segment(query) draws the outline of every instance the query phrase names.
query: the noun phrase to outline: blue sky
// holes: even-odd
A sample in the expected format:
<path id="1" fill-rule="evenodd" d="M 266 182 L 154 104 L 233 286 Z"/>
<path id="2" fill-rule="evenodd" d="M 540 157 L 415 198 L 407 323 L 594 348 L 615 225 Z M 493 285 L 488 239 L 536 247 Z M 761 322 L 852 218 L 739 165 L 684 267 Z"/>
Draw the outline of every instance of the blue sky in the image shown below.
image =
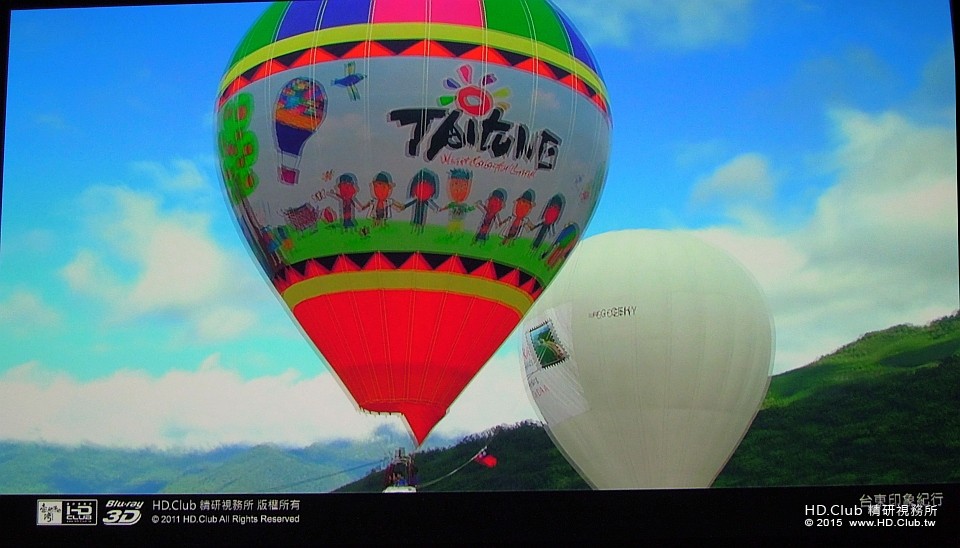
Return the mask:
<path id="1" fill-rule="evenodd" d="M 220 191 L 214 148 L 213 112 L 217 86 L 236 43 L 263 8 L 259 3 L 13 11 L 11 18 L 0 259 L 0 438 L 165 447 L 272 441 L 300 445 L 339 436 L 364 437 L 400 420 L 357 413 L 269 290 L 243 246 Z M 865 332 L 900 323 L 924 323 L 960 308 L 958 293 L 955 69 L 948 1 L 723 1 L 556 0 L 592 45 L 610 94 L 614 123 L 610 173 L 588 235 L 625 228 L 689 230 L 738 257 L 763 286 L 777 325 L 776 372 L 802 366 Z M 439 424 L 437 433 L 453 434 L 536 416 L 525 396 L 516 340 L 510 339 Z M 118 417 L 116 409 L 137 408 L 135 417 Z"/>

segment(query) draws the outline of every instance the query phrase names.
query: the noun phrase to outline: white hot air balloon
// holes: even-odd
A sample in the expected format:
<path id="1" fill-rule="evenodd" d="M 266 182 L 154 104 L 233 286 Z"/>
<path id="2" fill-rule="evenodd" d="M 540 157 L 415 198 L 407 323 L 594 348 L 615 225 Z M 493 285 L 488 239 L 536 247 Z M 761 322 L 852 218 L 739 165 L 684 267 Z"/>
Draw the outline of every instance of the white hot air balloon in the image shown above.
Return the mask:
<path id="1" fill-rule="evenodd" d="M 529 392 L 553 440 L 567 459 L 595 489 L 697 488 L 710 486 L 745 434 L 766 394 L 773 357 L 774 325 L 761 290 L 746 269 L 726 253 L 688 234 L 649 230 L 629 230 L 601 234 L 584 240 L 520 325 L 521 349 Z"/>

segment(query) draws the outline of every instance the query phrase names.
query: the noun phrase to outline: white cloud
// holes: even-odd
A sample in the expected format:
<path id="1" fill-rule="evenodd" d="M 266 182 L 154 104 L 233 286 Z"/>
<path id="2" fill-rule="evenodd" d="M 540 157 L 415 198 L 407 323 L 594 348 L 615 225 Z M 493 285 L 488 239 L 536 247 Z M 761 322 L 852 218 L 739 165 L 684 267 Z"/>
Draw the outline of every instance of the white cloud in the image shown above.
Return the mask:
<path id="1" fill-rule="evenodd" d="M 122 187 L 99 186 L 85 190 L 81 200 L 89 214 L 85 218 L 94 248 L 81 249 L 60 273 L 74 291 L 102 299 L 110 309 L 112 321 L 126 321 L 153 314 L 173 315 L 187 323 L 194 334 L 204 340 L 220 340 L 241 335 L 255 326 L 257 315 L 250 307 L 265 304 L 276 306 L 272 295 L 255 273 L 249 258 L 228 251 L 211 237 L 209 214 L 181 211 L 164 211 L 159 198 Z"/>
<path id="2" fill-rule="evenodd" d="M 171 371 L 157 379 L 135 371 L 119 371 L 108 377 L 89 382 L 79 382 L 64 374 L 51 375 L 35 362 L 21 365 L 0 376 L 0 404 L 5 420 L 0 434 L 3 438 L 71 444 L 90 443 L 122 447 L 189 447 L 208 448 L 225 444 L 270 442 L 295 445 L 307 445 L 319 439 L 367 437 L 384 419 L 358 413 L 329 374 L 303 379 L 292 373 L 246 381 L 220 365 L 218 355 L 206 359 L 195 372 Z"/>
<path id="3" fill-rule="evenodd" d="M 24 291 L 15 291 L 4 301 L 0 301 L 0 326 L 17 334 L 27 335 L 39 329 L 52 327 L 58 325 L 62 319 L 60 313 L 48 305 L 38 296 L 30 292 Z"/>
<path id="4" fill-rule="evenodd" d="M 871 115 L 846 109 L 831 114 L 839 144 L 830 157 L 837 174 L 836 184 L 823 193 L 809 222 L 788 232 L 762 234 L 741 228 L 710 228 L 697 234 L 739 258 L 757 278 L 768 297 L 777 325 L 777 372 L 804 365 L 865 333 L 900 323 L 924 323 L 960 308 L 958 236 L 956 132 L 951 129 L 918 126 L 894 113 Z"/>
<path id="5" fill-rule="evenodd" d="M 208 236 L 203 228 L 180 224 L 172 220 L 161 220 L 144 235 L 143 250 L 138 259 L 142 267 L 142 273 L 128 295 L 129 304 L 135 312 L 148 312 L 169 309 L 190 310 L 199 305 L 216 302 L 218 296 L 229 291 L 223 286 L 230 281 L 229 257 Z"/>
<path id="6" fill-rule="evenodd" d="M 97 272 L 100 268 L 97 260 L 91 251 L 84 249 L 78 251 L 73 260 L 61 269 L 60 273 L 72 290 L 84 293 L 94 293 L 96 286 Z"/>
<path id="7" fill-rule="evenodd" d="M 62 373 L 53 373 L 35 362 L 25 363 L 0 374 L 0 415 L 6 418 L 0 425 L 0 439 L 74 444 L 89 443 L 118 447 L 209 448 L 227 444 L 275 443 L 301 447 L 324 439 L 370 439 L 385 427 L 402 428 L 400 418 L 359 412 L 331 375 L 323 374 L 307 378 L 290 371 L 280 375 L 244 380 L 221 364 L 217 354 L 207 357 L 194 371 L 171 371 L 157 378 L 138 371 L 118 371 L 111 376 L 84 383 Z M 505 422 L 514 422 L 532 417 L 521 382 L 518 363 L 508 359 L 496 359 L 454 405 L 450 414 L 439 423 L 435 433 L 449 435 L 480 431 Z"/>
<path id="8" fill-rule="evenodd" d="M 255 327 L 257 323 L 257 318 L 251 310 L 239 307 L 223 306 L 211 310 L 197 319 L 197 333 L 205 340 L 228 340 L 237 338 Z"/>
<path id="9" fill-rule="evenodd" d="M 898 263 L 911 270 L 929 270 L 939 276 L 957 269 L 957 162 L 955 130 L 933 127 L 919 127 L 893 113 L 870 116 L 859 112 L 846 110 L 832 113 L 841 143 L 834 157 L 839 176 L 837 185 L 821 195 L 813 221 L 802 241 L 817 260 L 837 260 L 867 268 L 878 264 Z"/>
<path id="10" fill-rule="evenodd" d="M 530 419 L 538 420 L 537 413 L 530 401 L 524 386 L 523 369 L 519 356 L 519 352 L 512 336 L 504 346 L 515 349 L 510 352 L 499 352 L 490 359 L 451 407 L 449 413 L 436 427 L 435 432 L 447 436 L 453 436 L 479 432 L 500 424 L 514 423 Z"/>
<path id="11" fill-rule="evenodd" d="M 751 0 L 687 0 L 676 2 L 667 2 L 660 0 L 609 0 L 605 1 L 557 0 L 557 4 L 573 21 L 588 42 L 593 45 L 608 44 L 624 47 L 637 44 L 641 44 L 670 49 L 687 50 L 706 48 L 718 44 L 738 43 L 744 40 L 751 30 Z"/>
<path id="12" fill-rule="evenodd" d="M 207 180 L 194 162 L 182 159 L 172 160 L 172 169 L 159 162 L 148 161 L 134 162 L 133 168 L 150 176 L 165 190 L 176 192 L 201 190 L 208 187 Z"/>
<path id="13" fill-rule="evenodd" d="M 107 300 L 117 298 L 120 294 L 115 274 L 103 264 L 100 258 L 92 251 L 88 249 L 80 249 L 71 261 L 60 270 L 60 274 L 74 292 Z"/>
<path id="14" fill-rule="evenodd" d="M 692 197 L 695 202 L 701 203 L 716 199 L 724 201 L 745 199 L 751 201 L 768 199 L 773 195 L 774 179 L 770 171 L 769 163 L 766 157 L 758 153 L 745 153 L 737 156 L 717 168 L 709 175 L 700 179 L 694 186 L 692 193 Z"/>

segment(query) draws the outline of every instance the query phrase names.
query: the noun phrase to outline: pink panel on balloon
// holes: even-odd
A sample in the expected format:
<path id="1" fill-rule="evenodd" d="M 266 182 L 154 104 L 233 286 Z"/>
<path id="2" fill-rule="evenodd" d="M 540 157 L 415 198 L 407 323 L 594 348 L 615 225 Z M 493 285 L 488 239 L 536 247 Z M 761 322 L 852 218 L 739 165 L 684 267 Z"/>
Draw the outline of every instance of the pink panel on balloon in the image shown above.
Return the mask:
<path id="1" fill-rule="evenodd" d="M 434 0 L 429 3 L 429 19 L 427 15 L 427 11 L 419 6 L 412 10 L 408 0 L 377 0 L 374 5 L 373 23 L 423 22 L 428 19 L 431 23 L 455 24 L 478 27 L 483 26 L 483 17 L 482 0 Z"/>
<path id="2" fill-rule="evenodd" d="M 427 2 L 417 2 L 412 5 L 408 0 L 376 0 L 373 5 L 373 15 L 370 22 L 372 23 L 425 22 L 427 15 Z"/>
<path id="3" fill-rule="evenodd" d="M 450 0 L 438 1 L 434 0 L 431 4 L 431 22 L 436 23 L 456 24 L 477 27 L 482 27 L 484 24 L 483 17 L 482 0 Z"/>

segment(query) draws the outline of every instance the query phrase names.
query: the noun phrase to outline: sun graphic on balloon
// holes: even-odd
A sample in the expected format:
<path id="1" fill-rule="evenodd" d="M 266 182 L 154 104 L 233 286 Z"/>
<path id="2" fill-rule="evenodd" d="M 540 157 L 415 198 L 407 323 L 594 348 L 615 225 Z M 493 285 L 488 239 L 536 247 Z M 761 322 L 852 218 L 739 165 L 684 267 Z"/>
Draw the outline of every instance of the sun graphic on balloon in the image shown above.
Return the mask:
<path id="1" fill-rule="evenodd" d="M 505 110 L 509 108 L 510 104 L 502 100 L 510 95 L 510 88 L 502 88 L 491 90 L 487 87 L 497 82 L 497 77 L 492 73 L 484 74 L 477 83 L 474 83 L 472 66 L 462 65 L 456 70 L 459 80 L 448 78 L 444 80 L 443 85 L 446 89 L 455 91 L 456 95 L 443 95 L 438 98 L 438 103 L 442 106 L 446 106 L 456 101 L 457 105 L 462 111 L 474 116 L 482 117 L 495 107 Z"/>

